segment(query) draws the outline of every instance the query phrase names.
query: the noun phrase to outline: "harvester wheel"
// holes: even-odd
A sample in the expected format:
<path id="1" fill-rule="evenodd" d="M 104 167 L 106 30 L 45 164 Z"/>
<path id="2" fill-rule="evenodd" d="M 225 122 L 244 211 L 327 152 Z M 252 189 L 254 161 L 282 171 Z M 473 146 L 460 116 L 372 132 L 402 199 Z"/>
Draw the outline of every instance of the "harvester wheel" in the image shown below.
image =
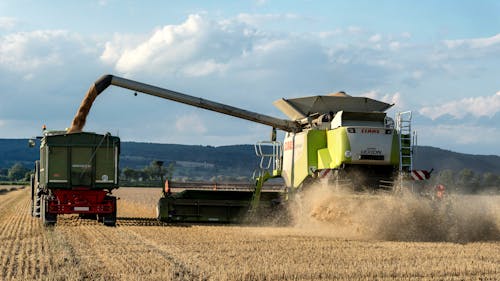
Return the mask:
<path id="1" fill-rule="evenodd" d="M 41 198 L 41 210 L 40 214 L 42 218 L 42 222 L 44 226 L 54 226 L 57 221 L 57 214 L 54 214 L 48 213 L 48 200 L 47 195 L 42 195 Z"/>

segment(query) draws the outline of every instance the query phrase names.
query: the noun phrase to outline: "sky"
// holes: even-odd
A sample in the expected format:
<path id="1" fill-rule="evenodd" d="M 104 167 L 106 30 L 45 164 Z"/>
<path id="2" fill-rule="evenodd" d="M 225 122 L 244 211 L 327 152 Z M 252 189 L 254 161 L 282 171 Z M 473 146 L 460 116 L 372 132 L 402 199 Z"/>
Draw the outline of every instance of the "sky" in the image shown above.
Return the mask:
<path id="1" fill-rule="evenodd" d="M 68 128 L 89 86 L 102 75 L 108 73 L 280 118 L 287 117 L 271 104 L 278 99 L 324 94 L 342 91 L 354 96 L 364 96 L 396 104 L 388 113 L 394 117 L 397 112 L 412 110 L 413 128 L 418 132 L 418 145 L 428 145 L 463 153 L 500 155 L 500 1 L 427 1 L 316 1 L 312 0 L 294 1 L 257 0 L 241 1 L 122 1 L 115 0 L 77 1 L 0 1 L 0 138 L 27 138 L 39 135 L 44 124 L 50 129 L 60 130 Z M 111 87 L 98 97 L 89 114 L 85 130 L 101 133 L 110 132 L 125 141 L 211 145 L 252 144 L 257 141 L 270 139 L 270 127 L 146 95 L 135 95 L 129 90 Z"/>

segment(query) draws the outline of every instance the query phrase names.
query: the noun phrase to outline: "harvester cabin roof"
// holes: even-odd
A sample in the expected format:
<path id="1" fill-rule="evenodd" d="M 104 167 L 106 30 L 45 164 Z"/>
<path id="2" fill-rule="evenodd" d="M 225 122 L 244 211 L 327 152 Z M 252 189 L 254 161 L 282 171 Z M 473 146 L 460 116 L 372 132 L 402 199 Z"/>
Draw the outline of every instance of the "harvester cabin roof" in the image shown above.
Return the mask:
<path id="1" fill-rule="evenodd" d="M 390 104 L 365 97 L 353 97 L 341 92 L 338 93 L 330 94 L 288 99 L 283 98 L 272 103 L 292 120 L 300 120 L 317 113 L 320 114 L 327 114 L 331 112 L 335 113 L 340 111 L 359 112 L 383 112 L 394 105 Z"/>

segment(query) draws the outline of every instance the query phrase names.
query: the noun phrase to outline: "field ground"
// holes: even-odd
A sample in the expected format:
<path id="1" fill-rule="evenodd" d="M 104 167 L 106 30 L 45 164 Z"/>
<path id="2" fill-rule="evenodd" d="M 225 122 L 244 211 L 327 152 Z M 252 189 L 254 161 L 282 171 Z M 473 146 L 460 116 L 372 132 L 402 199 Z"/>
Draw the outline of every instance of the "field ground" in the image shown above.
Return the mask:
<path id="1" fill-rule="evenodd" d="M 75 216 L 61 216 L 55 228 L 44 229 L 38 220 L 29 215 L 29 188 L 0 193 L 0 280 L 395 280 L 500 280 L 500 239 L 483 242 L 458 243 L 438 242 L 404 242 L 363 239 L 350 239 L 298 227 L 276 227 L 201 225 L 167 225 L 156 221 L 154 208 L 160 189 L 121 188 L 116 194 L 120 197 L 117 227 L 106 227 L 90 220 L 82 220 Z"/>

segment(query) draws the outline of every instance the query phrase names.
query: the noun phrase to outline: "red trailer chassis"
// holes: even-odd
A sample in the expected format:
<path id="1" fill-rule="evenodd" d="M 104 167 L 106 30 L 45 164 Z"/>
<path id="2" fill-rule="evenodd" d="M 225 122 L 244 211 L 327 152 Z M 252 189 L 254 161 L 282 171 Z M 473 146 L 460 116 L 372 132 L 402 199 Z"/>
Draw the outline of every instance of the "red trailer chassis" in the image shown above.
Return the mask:
<path id="1" fill-rule="evenodd" d="M 111 199 L 112 197 L 107 196 L 108 191 L 102 190 L 91 190 L 81 188 L 83 189 L 63 190 L 62 189 L 56 190 L 52 190 L 54 197 L 53 199 L 48 201 L 48 212 L 59 214 L 71 214 L 75 213 L 82 214 L 110 214 L 116 211 L 116 200 Z"/>
<path id="2" fill-rule="evenodd" d="M 58 214 L 81 214 L 81 215 L 95 218 L 107 225 L 115 225 L 116 221 L 116 197 L 108 195 L 108 191 L 104 190 L 94 190 L 86 188 L 74 188 L 70 190 L 64 189 L 55 189 L 51 190 L 52 196 L 48 196 L 44 197 L 44 203 L 46 219 L 47 223 L 55 222 Z"/>

